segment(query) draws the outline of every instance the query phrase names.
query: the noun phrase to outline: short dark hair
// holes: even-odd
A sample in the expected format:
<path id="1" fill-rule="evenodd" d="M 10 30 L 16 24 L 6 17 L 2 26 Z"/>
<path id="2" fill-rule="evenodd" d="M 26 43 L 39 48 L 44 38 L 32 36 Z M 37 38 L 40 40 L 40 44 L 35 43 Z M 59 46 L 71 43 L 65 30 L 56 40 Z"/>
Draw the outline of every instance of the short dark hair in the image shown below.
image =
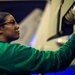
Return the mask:
<path id="1" fill-rule="evenodd" d="M 5 17 L 11 14 L 7 12 L 0 12 L 0 26 L 3 26 L 3 24 L 6 20 Z"/>

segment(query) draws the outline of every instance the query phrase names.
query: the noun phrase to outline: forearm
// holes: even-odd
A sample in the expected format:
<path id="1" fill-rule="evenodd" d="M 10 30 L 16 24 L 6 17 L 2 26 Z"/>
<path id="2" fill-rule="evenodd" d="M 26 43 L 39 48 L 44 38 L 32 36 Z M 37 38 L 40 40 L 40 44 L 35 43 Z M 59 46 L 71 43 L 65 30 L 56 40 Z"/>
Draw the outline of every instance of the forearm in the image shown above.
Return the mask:
<path id="1" fill-rule="evenodd" d="M 66 69 L 70 64 L 71 63 L 75 56 L 75 34 L 73 33 L 73 35 L 72 38 L 67 42 L 58 51 L 55 51 L 55 52 L 50 52 L 50 54 L 51 55 L 49 60 L 50 60 L 50 63 L 46 63 L 46 64 L 48 64 L 48 65 L 46 65 L 47 66 L 47 68 L 50 68 L 50 70 L 48 70 L 52 72 L 52 71 L 60 71 L 60 70 L 63 70 Z M 45 63 L 44 63 L 45 64 Z M 46 69 L 46 68 L 45 69 Z"/>
<path id="2" fill-rule="evenodd" d="M 37 62 L 41 62 L 42 63 L 38 66 L 40 67 L 40 65 L 42 65 L 41 69 L 42 67 L 41 72 L 51 72 L 60 71 L 66 69 L 70 64 L 74 58 L 75 56 L 75 38 L 74 40 L 75 36 L 74 34 L 72 38 L 73 39 L 71 39 L 62 46 L 59 50 L 54 52 L 52 51 L 47 51 L 43 52 L 43 51 L 38 53 L 37 57 L 38 56 L 40 56 L 40 60 Z M 39 59 L 39 58 L 38 57 L 38 59 Z M 35 65 L 35 67 L 36 67 L 36 66 Z"/>
<path id="3" fill-rule="evenodd" d="M 18 46 L 17 52 L 15 53 L 17 53 L 15 57 L 16 62 L 15 66 L 18 70 L 18 72 L 21 72 L 22 70 L 22 74 L 24 71 L 25 73 L 28 72 L 33 73 L 31 72 L 36 73 L 42 73 L 51 72 L 60 71 L 66 69 L 70 64 L 74 58 L 75 56 L 75 33 L 70 40 L 65 44 L 57 51 L 53 52 L 55 51 L 44 51 L 40 50 L 42 51 L 37 50 L 34 48 L 29 47 L 25 48 L 25 46 L 22 50 L 22 46 L 20 49 Z"/>

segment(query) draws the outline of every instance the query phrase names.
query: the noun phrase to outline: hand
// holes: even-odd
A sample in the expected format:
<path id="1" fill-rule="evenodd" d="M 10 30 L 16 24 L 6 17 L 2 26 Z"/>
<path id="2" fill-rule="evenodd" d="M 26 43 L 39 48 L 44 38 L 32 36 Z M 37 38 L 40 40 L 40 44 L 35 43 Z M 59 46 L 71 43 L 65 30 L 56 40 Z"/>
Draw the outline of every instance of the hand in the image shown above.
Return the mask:
<path id="1" fill-rule="evenodd" d="M 68 24 L 75 24 L 75 6 L 74 4 L 73 8 L 71 8 L 65 16 L 66 22 Z"/>

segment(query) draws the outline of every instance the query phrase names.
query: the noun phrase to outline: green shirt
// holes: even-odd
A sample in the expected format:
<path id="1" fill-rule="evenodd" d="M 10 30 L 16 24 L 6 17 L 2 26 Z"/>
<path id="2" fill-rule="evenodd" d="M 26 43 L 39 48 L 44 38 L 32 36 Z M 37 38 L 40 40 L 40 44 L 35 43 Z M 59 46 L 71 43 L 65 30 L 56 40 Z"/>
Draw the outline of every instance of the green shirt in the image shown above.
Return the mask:
<path id="1" fill-rule="evenodd" d="M 50 51 L 45 51 L 41 50 L 41 51 L 31 47 L 26 46 L 19 44 L 16 43 L 12 44 L 6 42 L 0 41 L 0 75 L 12 75 L 10 74 L 15 75 L 19 75 L 17 74 L 23 75 L 21 74 L 27 75 L 29 73 L 39 73 L 54 72 L 61 71 L 67 68 L 70 64 L 74 58 L 75 56 L 75 34 L 73 34 L 71 38 L 72 39 L 67 40 L 69 41 L 65 43 L 59 50 L 55 51 L 49 50 Z"/>

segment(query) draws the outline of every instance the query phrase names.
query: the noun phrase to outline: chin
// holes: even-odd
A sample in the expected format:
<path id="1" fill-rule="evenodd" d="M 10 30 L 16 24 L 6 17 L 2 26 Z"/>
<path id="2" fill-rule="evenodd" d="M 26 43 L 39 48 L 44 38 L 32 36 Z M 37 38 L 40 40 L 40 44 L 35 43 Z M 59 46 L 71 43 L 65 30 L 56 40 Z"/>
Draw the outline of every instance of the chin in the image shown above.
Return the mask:
<path id="1" fill-rule="evenodd" d="M 11 42 L 19 39 L 19 36 L 14 36 L 16 37 L 10 37 L 8 38 L 8 42 Z"/>
<path id="2" fill-rule="evenodd" d="M 18 40 L 19 38 L 20 37 L 16 37 L 15 40 Z"/>
<path id="3" fill-rule="evenodd" d="M 18 37 L 14 37 L 12 40 L 12 41 L 17 40 L 19 39 L 19 35 Z"/>

